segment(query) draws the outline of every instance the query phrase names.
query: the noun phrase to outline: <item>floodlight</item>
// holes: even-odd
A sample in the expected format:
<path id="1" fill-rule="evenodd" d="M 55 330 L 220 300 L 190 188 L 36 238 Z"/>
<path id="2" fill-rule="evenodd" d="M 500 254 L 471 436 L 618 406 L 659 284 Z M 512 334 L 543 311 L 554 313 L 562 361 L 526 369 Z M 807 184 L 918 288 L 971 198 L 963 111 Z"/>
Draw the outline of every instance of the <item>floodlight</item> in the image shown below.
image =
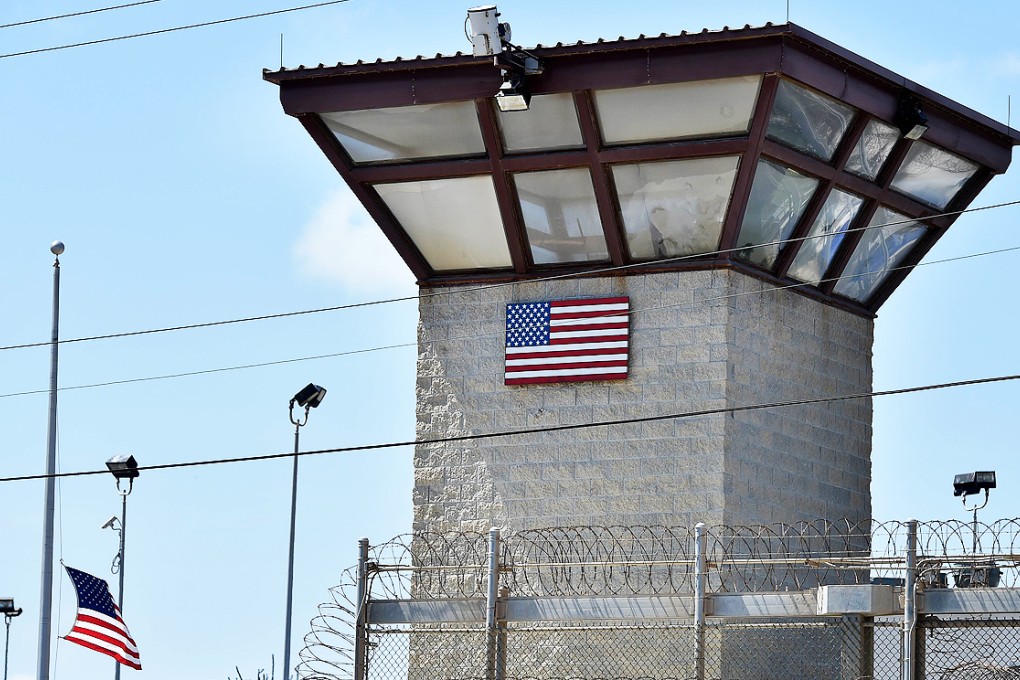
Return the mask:
<path id="1" fill-rule="evenodd" d="M 507 72 L 504 76 L 504 80 L 495 97 L 496 102 L 500 110 L 505 112 L 514 111 L 524 111 L 529 109 L 531 96 L 526 87 L 523 74 Z"/>
<path id="2" fill-rule="evenodd" d="M 0 613 L 11 617 L 20 615 L 22 611 L 21 609 L 16 609 L 15 607 L 13 598 L 0 598 Z"/>
<path id="3" fill-rule="evenodd" d="M 138 477 L 140 473 L 137 468 L 137 463 L 133 455 L 117 455 L 105 462 L 108 469 L 118 481 L 122 479 L 127 479 L 132 480 Z"/>
<path id="4" fill-rule="evenodd" d="M 326 388 L 310 383 L 305 387 L 301 389 L 291 400 L 292 404 L 296 403 L 299 407 L 312 408 L 316 408 L 322 401 L 326 393 Z"/>
<path id="5" fill-rule="evenodd" d="M 906 139 L 917 140 L 927 131 L 928 117 L 924 114 L 920 101 L 915 97 L 908 94 L 902 94 L 899 99 L 897 110 L 894 121 Z"/>
<path id="6" fill-rule="evenodd" d="M 987 493 L 989 489 L 996 488 L 996 473 L 993 471 L 981 471 L 976 472 L 957 474 L 954 478 L 954 496 L 964 496 L 976 494 L 983 490 Z"/>

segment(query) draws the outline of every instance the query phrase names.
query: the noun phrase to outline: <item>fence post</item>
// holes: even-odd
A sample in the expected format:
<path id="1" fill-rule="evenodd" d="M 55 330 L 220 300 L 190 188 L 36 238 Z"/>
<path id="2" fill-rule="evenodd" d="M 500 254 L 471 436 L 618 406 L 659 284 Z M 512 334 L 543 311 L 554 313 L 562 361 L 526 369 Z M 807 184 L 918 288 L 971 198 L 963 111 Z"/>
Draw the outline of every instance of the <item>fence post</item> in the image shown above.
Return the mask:
<path id="1" fill-rule="evenodd" d="M 500 532 L 498 528 L 491 528 L 489 534 L 488 562 L 487 579 L 486 626 L 487 635 L 486 676 L 487 680 L 500 680 L 502 665 L 499 659 L 499 632 L 497 614 L 497 608 L 499 600 L 499 558 Z"/>
<path id="2" fill-rule="evenodd" d="M 368 568 L 369 542 L 368 538 L 360 538 L 359 543 L 359 553 L 357 571 L 357 602 L 354 659 L 354 680 L 367 680 L 367 640 Z"/>
<path id="3" fill-rule="evenodd" d="M 706 663 L 705 656 L 706 576 L 706 546 L 707 542 L 706 527 L 705 523 L 698 523 L 695 527 L 694 619 L 695 645 L 695 680 L 704 680 Z"/>
<path id="4" fill-rule="evenodd" d="M 907 523 L 906 567 L 904 585 L 904 613 L 902 642 L 903 646 L 901 676 L 903 680 L 915 680 L 916 672 L 916 663 L 915 652 L 916 648 L 917 596 L 916 580 L 917 568 L 917 533 L 918 521 L 910 518 Z"/>

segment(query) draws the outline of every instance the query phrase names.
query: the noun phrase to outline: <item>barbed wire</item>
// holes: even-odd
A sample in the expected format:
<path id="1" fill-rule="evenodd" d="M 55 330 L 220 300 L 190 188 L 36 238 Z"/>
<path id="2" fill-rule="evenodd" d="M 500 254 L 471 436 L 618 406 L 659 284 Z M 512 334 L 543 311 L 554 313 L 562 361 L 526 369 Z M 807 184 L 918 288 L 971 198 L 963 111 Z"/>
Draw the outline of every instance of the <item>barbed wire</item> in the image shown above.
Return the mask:
<path id="1" fill-rule="evenodd" d="M 614 526 L 543 527 L 501 535 L 500 584 L 516 597 L 541 597 L 691 594 L 694 590 L 694 530 L 686 526 Z M 908 522 L 897 521 L 818 520 L 791 524 L 712 526 L 705 529 L 708 592 L 760 592 L 809 589 L 820 585 L 872 583 L 878 577 L 898 581 L 905 576 Z M 488 535 L 475 531 L 406 534 L 369 548 L 369 599 L 485 598 Z M 996 568 L 1007 585 L 1017 585 L 1020 566 L 1020 518 L 985 523 L 959 520 L 937 520 L 918 523 L 917 546 L 921 587 L 947 587 L 951 576 L 956 587 L 995 584 L 961 580 Z M 311 624 L 300 658 L 301 678 L 349 677 L 353 669 L 357 582 L 355 568 L 347 569 Z"/>

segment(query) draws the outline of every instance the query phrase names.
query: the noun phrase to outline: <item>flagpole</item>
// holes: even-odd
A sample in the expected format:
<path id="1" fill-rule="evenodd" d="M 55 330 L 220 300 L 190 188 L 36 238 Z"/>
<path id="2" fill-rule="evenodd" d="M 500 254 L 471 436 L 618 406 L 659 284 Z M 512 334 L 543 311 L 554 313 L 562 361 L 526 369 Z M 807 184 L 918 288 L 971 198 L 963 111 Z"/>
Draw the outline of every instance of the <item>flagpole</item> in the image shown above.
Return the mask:
<path id="1" fill-rule="evenodd" d="M 54 255 L 51 351 L 48 436 L 44 501 L 44 517 L 39 632 L 39 652 L 36 678 L 40 680 L 49 680 L 50 673 L 51 612 L 52 604 L 53 570 L 53 542 L 55 507 L 56 435 L 57 385 L 59 318 L 60 255 L 64 252 L 64 243 L 55 240 L 51 245 L 50 250 Z"/>

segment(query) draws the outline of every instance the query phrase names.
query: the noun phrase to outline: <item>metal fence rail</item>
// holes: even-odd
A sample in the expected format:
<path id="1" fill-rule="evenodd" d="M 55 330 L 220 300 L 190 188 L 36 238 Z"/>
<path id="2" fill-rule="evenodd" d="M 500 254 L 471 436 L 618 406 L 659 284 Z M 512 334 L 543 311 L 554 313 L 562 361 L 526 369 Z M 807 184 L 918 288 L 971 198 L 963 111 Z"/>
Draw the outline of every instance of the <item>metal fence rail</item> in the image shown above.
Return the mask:
<path id="1" fill-rule="evenodd" d="M 311 625 L 298 669 L 301 678 L 412 679 L 686 679 L 764 680 L 774 678 L 1020 678 L 1020 540 L 1020 520 L 1001 520 L 987 525 L 967 522 L 815 522 L 790 525 L 731 527 L 572 527 L 531 530 L 508 535 L 471 533 L 406 535 L 374 547 L 363 541 L 358 566 L 346 571 Z"/>

